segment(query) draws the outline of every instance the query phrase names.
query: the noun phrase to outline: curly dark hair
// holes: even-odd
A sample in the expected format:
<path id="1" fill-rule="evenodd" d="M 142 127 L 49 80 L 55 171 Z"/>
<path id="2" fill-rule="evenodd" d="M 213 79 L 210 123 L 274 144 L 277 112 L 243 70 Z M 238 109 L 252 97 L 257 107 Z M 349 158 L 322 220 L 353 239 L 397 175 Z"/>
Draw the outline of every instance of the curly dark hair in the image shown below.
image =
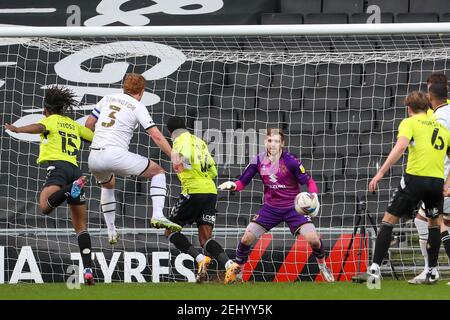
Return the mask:
<path id="1" fill-rule="evenodd" d="M 74 99 L 75 95 L 72 90 L 64 87 L 60 87 L 55 85 L 48 88 L 45 94 L 44 103 L 44 108 L 51 114 L 57 114 L 64 115 L 68 111 L 72 111 L 73 107 L 77 105 L 77 101 Z"/>

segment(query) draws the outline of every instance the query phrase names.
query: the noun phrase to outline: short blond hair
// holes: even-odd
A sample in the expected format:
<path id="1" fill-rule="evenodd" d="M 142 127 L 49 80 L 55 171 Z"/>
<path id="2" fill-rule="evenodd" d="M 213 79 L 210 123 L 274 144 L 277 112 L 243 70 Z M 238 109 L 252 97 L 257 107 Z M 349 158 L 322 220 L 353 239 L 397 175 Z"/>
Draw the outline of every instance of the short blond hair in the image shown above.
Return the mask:
<path id="1" fill-rule="evenodd" d="M 430 102 L 427 96 L 424 92 L 418 91 L 412 91 L 412 92 L 408 94 L 404 101 L 405 105 L 410 107 L 414 113 L 422 112 L 426 112 L 429 108 L 430 106 Z"/>
<path id="2" fill-rule="evenodd" d="M 142 91 L 146 86 L 146 80 L 141 74 L 133 73 L 130 73 L 126 74 L 123 80 L 123 87 L 124 93 L 133 95 L 140 94 Z"/>

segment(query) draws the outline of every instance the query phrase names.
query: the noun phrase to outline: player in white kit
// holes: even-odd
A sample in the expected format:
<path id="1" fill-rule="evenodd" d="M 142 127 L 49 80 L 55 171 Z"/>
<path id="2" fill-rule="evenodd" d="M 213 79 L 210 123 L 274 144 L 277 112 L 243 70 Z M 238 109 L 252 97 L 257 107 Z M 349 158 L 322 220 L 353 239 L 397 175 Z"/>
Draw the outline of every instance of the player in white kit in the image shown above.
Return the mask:
<path id="1" fill-rule="evenodd" d="M 106 96 L 99 101 L 86 122 L 86 126 L 95 132 L 88 161 L 89 168 L 101 186 L 101 208 L 107 225 L 109 242 L 113 245 L 117 243 L 118 239 L 115 223 L 116 200 L 114 192 L 115 184 L 115 175 L 126 176 L 138 176 L 152 180 L 150 192 L 153 208 L 151 226 L 158 228 L 165 228 L 175 231 L 180 231 L 182 227 L 167 219 L 163 214 L 166 192 L 166 178 L 164 169 L 150 159 L 128 151 L 130 141 L 139 123 L 164 153 L 170 157 L 172 150 L 169 144 L 155 124 L 144 104 L 140 101 L 145 93 L 146 79 L 140 74 L 130 73 L 125 76 L 123 82 L 123 93 Z"/>

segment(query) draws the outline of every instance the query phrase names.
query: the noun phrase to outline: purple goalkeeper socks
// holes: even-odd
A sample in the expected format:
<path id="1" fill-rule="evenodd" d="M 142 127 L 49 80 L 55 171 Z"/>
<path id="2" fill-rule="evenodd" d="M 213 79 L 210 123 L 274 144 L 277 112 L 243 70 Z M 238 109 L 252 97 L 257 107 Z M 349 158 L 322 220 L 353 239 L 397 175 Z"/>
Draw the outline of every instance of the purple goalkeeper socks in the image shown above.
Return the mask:
<path id="1" fill-rule="evenodd" d="M 246 263 L 247 262 L 250 251 L 251 246 L 246 245 L 240 242 L 236 251 L 236 263 L 239 263 L 237 264 L 242 265 Z"/>

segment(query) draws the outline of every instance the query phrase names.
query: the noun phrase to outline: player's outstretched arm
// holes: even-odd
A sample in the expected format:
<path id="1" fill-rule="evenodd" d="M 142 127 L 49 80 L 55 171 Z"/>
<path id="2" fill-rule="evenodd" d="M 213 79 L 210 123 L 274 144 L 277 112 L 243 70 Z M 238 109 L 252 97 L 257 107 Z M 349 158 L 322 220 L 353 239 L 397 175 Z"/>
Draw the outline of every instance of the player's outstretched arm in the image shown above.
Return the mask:
<path id="1" fill-rule="evenodd" d="M 391 151 L 388 157 L 372 180 L 370 182 L 368 188 L 370 192 L 375 192 L 379 182 L 392 165 L 396 163 L 401 157 L 408 146 L 410 140 L 406 137 L 401 136 L 398 139 L 394 147 Z"/>
<path id="2" fill-rule="evenodd" d="M 172 157 L 172 149 L 170 145 L 166 139 L 155 125 L 147 130 L 147 132 L 150 136 L 152 139 L 165 154 L 170 158 Z"/>
<path id="3" fill-rule="evenodd" d="M 96 130 L 95 129 L 95 127 L 97 120 L 97 118 L 91 114 L 87 119 L 85 123 L 85 127 L 86 127 L 92 131 Z"/>
<path id="4" fill-rule="evenodd" d="M 46 129 L 44 125 L 39 123 L 33 124 L 28 125 L 20 127 L 17 127 L 8 123 L 5 123 L 5 129 L 16 133 L 20 133 L 39 134 L 45 132 Z"/>

